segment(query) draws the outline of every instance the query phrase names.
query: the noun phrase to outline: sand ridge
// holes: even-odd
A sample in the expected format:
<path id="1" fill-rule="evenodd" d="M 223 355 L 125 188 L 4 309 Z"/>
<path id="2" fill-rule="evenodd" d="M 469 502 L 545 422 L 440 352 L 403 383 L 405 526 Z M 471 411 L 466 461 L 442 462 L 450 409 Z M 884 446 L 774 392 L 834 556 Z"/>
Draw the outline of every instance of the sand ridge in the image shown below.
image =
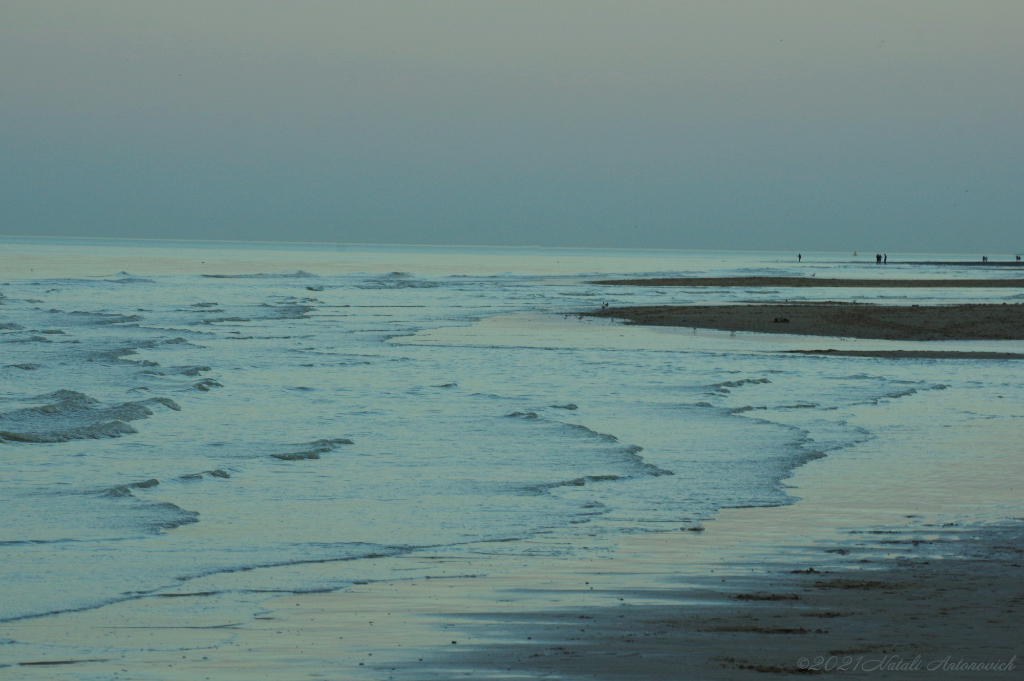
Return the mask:
<path id="1" fill-rule="evenodd" d="M 624 319 L 627 324 L 687 327 L 763 333 L 808 335 L 890 340 L 932 341 L 939 340 L 1024 340 L 1024 304 L 905 305 L 901 306 L 827 302 L 795 304 L 765 304 L 614 307 L 580 314 L 593 317 Z"/>
<path id="2" fill-rule="evenodd" d="M 996 352 L 970 351 L 916 350 L 849 350 L 827 349 L 816 349 L 814 350 L 789 350 L 784 352 L 790 354 L 797 354 L 856 357 L 868 357 L 892 359 L 969 359 L 1018 360 L 1024 359 L 1024 353 Z"/>
<path id="3" fill-rule="evenodd" d="M 615 280 L 596 280 L 587 283 L 601 285 L 667 287 L 796 287 L 881 288 L 1024 288 L 1024 279 L 878 279 L 795 277 L 773 276 L 746 276 L 744 277 L 683 277 Z"/>

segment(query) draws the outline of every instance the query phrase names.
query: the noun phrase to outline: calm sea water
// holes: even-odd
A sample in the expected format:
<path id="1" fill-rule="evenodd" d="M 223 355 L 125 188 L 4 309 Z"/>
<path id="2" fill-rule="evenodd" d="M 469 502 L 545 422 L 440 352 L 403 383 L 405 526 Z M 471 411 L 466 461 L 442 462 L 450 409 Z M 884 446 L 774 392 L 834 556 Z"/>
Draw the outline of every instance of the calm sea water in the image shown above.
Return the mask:
<path id="1" fill-rule="evenodd" d="M 0 239 L 0 382 L 0 622 L 177 593 L 269 593 L 343 588 L 353 582 L 414 577 L 388 559 L 416 552 L 526 555 L 537 550 L 530 538 L 551 535 L 550 551 L 586 555 L 591 538 L 694 527 L 724 507 L 793 504 L 784 481 L 801 463 L 890 435 L 893 410 L 905 410 L 907 419 L 1017 419 L 1024 395 L 1007 362 L 845 359 L 783 355 L 776 350 L 806 346 L 807 339 L 628 328 L 572 316 L 600 305 L 828 299 L 928 304 L 955 301 L 1021 302 L 1011 289 L 861 289 L 787 290 L 606 288 L 587 282 L 610 275 L 1013 276 L 1013 272 L 943 271 L 924 265 L 878 268 L 870 258 L 807 253 L 799 266 L 791 254 L 131 242 Z"/>

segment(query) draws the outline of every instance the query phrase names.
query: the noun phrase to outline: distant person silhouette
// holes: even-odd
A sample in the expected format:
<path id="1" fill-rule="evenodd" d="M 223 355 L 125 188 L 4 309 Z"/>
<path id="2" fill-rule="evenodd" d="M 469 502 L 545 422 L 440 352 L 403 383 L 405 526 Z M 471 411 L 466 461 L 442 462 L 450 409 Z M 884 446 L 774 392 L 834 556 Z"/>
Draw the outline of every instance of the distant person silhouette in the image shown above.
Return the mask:
<path id="1" fill-rule="evenodd" d="M 802 258 L 802 254 L 799 254 L 798 252 L 798 262 L 801 262 Z M 1018 259 L 1019 261 L 1019 256 Z"/>
<path id="2" fill-rule="evenodd" d="M 881 264 L 882 256 L 881 254 L 876 254 L 876 264 Z"/>
<path id="3" fill-rule="evenodd" d="M 887 254 L 883 254 L 883 264 L 887 264 Z"/>

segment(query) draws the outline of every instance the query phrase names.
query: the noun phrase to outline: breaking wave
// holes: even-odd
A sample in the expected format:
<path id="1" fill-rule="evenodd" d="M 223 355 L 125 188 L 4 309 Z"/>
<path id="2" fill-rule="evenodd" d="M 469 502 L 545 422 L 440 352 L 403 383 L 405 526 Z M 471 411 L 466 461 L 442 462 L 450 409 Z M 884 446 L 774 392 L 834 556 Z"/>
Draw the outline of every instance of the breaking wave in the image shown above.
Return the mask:
<path id="1" fill-rule="evenodd" d="M 126 422 L 148 418 L 155 413 L 149 408 L 158 404 L 179 412 L 181 407 L 171 399 L 158 397 L 136 402 L 129 402 L 102 408 L 97 400 L 82 393 L 69 390 L 59 390 L 35 397 L 31 401 L 47 403 L 6 413 L 0 414 L 0 440 L 19 442 L 46 443 L 66 442 L 70 440 L 112 438 L 138 432 Z"/>
<path id="2" fill-rule="evenodd" d="M 526 487 L 527 490 L 541 493 L 563 487 L 580 487 L 584 486 L 588 483 L 612 481 L 623 479 L 620 475 L 588 475 L 572 479 L 553 483 L 547 483 Z"/>
<path id="3" fill-rule="evenodd" d="M 117 279 L 107 279 L 103 281 L 111 283 L 125 284 L 142 283 L 155 283 L 155 281 L 149 278 L 129 276 L 127 276 Z"/>
<path id="4" fill-rule="evenodd" d="M 561 424 L 567 429 L 571 431 L 607 442 L 619 442 L 618 438 L 614 435 L 597 432 L 585 426 L 577 424 Z"/>
<path id="5" fill-rule="evenodd" d="M 144 317 L 137 315 L 128 315 L 113 313 L 90 312 L 84 311 L 73 311 L 67 314 L 74 316 L 83 323 L 98 325 L 119 324 L 138 322 L 143 321 Z"/>
<path id="6" fill-rule="evenodd" d="M 734 388 L 741 387 L 745 385 L 770 384 L 770 380 L 766 378 L 762 378 L 758 379 L 744 379 L 732 381 L 726 381 L 710 385 L 709 388 L 716 391 L 724 393 L 730 392 L 729 388 Z"/>
<path id="7" fill-rule="evenodd" d="M 626 459 L 640 467 L 645 474 L 654 477 L 676 475 L 673 471 L 661 468 L 645 460 L 639 453 L 643 448 L 637 445 L 631 445 L 622 450 Z"/>
<path id="8" fill-rule="evenodd" d="M 565 433 L 603 443 L 618 445 L 619 446 L 602 450 L 613 456 L 609 463 L 615 459 L 625 462 L 629 467 L 645 476 L 653 476 L 674 475 L 673 471 L 661 468 L 647 461 L 640 453 L 644 448 L 638 445 L 621 446 L 618 439 L 615 435 L 599 432 L 580 424 L 567 423 L 542 417 L 535 412 L 513 412 L 504 417 L 540 422 L 552 426 Z M 572 480 L 581 480 L 585 483 L 594 476 L 584 476 Z M 617 478 L 629 478 L 631 475 L 614 476 Z"/>
<path id="9" fill-rule="evenodd" d="M 949 386 L 945 384 L 937 384 L 916 387 L 902 390 L 891 391 L 879 396 L 864 401 L 853 403 L 856 404 L 867 404 L 876 405 L 885 400 L 897 399 L 913 395 L 923 391 L 938 390 L 946 390 Z"/>
<path id="10" fill-rule="evenodd" d="M 443 285 L 439 282 L 435 281 L 418 279 L 409 273 L 401 272 L 393 272 L 388 274 L 364 281 L 363 283 L 355 284 L 355 288 L 368 290 L 381 289 L 418 289 L 435 288 Z"/>
<path id="11" fill-rule="evenodd" d="M 313 306 L 291 303 L 272 305 L 264 303 L 261 307 L 270 308 L 273 312 L 261 318 L 270 320 L 277 319 L 302 319 L 307 317 L 309 312 L 315 309 Z"/>
<path id="12" fill-rule="evenodd" d="M 319 459 L 321 455 L 335 450 L 341 445 L 346 445 L 355 444 L 352 440 L 345 438 L 338 438 L 334 439 L 321 439 L 304 445 L 300 445 L 302 449 L 292 452 L 271 454 L 272 457 L 284 461 L 293 461 Z"/>
<path id="13" fill-rule="evenodd" d="M 318 278 L 318 275 L 300 270 L 294 272 L 274 273 L 236 274 L 202 274 L 201 276 L 206 278 L 223 279 L 267 279 L 310 278 Z"/>
<path id="14" fill-rule="evenodd" d="M 204 471 L 201 473 L 185 474 L 178 477 L 177 479 L 183 481 L 192 481 L 204 479 L 205 476 L 220 478 L 231 478 L 230 474 L 223 470 L 219 469 Z"/>

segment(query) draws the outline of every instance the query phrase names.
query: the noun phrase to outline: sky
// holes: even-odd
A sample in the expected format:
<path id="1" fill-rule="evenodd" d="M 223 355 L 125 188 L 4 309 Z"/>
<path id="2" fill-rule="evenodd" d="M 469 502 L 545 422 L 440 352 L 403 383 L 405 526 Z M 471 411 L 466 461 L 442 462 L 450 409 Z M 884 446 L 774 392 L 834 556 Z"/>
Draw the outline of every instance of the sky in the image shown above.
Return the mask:
<path id="1" fill-rule="evenodd" d="M 978 253 L 1024 252 L 1024 1 L 790 0 L 660 2 L 587 0 L 245 1 L 0 0 L 0 235 L 564 247 Z"/>

